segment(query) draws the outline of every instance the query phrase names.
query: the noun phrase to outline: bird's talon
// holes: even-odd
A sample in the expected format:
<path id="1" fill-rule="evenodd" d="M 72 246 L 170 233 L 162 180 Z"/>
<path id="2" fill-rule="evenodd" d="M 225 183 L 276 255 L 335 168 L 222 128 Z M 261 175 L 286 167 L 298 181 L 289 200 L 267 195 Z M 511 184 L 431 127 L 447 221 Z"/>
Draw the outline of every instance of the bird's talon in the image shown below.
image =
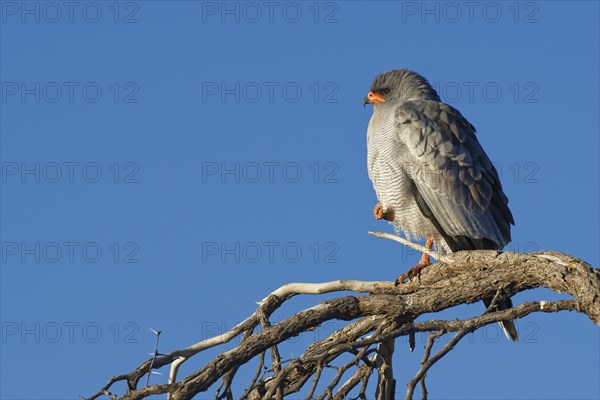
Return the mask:
<path id="1" fill-rule="evenodd" d="M 405 281 L 408 277 L 408 274 L 406 273 L 404 274 L 403 274 L 397 278 L 394 284 L 395 286 L 399 286 L 401 284 L 405 283 Z"/>
<path id="2" fill-rule="evenodd" d="M 374 216 L 376 220 L 384 219 L 388 221 L 393 221 L 395 215 L 393 210 L 392 210 L 385 212 L 381 203 L 377 203 L 375 206 L 374 211 Z"/>
<path id="3" fill-rule="evenodd" d="M 397 286 L 401 284 L 406 282 L 411 281 L 415 278 L 420 278 L 420 276 L 421 270 L 430 265 L 431 264 L 423 263 L 419 263 L 408 271 L 397 278 L 395 282 L 395 286 Z"/>
<path id="4" fill-rule="evenodd" d="M 379 203 L 377 203 L 374 209 L 374 215 L 375 219 L 379 220 L 382 219 L 384 214 L 382 205 Z"/>

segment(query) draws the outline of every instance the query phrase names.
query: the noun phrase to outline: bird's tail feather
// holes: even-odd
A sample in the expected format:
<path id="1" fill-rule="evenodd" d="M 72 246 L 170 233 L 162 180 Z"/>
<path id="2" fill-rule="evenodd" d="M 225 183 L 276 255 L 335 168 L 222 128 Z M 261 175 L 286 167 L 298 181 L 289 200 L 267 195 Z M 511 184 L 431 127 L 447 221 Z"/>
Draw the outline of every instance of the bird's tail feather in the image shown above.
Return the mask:
<path id="1" fill-rule="evenodd" d="M 518 334 L 515 326 L 513 320 L 504 320 L 499 322 L 500 325 L 503 330 L 505 335 L 507 339 L 511 339 L 515 342 L 518 342 Z M 502 299 L 498 299 L 492 311 L 498 311 L 514 307 L 510 298 L 504 298 Z M 493 298 L 486 298 L 482 300 L 488 309 L 493 300 Z"/>

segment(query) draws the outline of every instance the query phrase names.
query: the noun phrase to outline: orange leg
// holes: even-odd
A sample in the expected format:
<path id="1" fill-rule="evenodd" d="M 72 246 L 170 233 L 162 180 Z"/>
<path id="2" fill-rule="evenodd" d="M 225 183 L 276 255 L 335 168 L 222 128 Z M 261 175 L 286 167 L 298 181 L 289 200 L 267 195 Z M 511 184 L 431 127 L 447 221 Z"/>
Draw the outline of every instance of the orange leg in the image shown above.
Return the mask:
<path id="1" fill-rule="evenodd" d="M 378 202 L 375 206 L 374 211 L 374 216 L 376 220 L 384 219 L 388 221 L 393 221 L 395 215 L 393 210 L 387 211 L 389 212 L 384 212 L 382 205 Z"/>
<path id="2" fill-rule="evenodd" d="M 405 282 L 407 279 L 410 280 L 418 276 L 421 270 L 430 265 L 431 265 L 430 257 L 427 253 L 423 253 L 419 263 L 408 271 L 396 279 L 395 286 Z M 425 247 L 431 251 L 433 244 L 433 236 L 429 235 L 426 242 Z"/>

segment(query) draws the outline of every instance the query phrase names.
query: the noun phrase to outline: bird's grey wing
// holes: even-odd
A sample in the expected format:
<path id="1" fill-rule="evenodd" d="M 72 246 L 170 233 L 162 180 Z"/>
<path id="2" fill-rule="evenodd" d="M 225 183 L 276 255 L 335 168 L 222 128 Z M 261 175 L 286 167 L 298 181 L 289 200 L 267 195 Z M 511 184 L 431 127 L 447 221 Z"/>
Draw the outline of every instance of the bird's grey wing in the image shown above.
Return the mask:
<path id="1" fill-rule="evenodd" d="M 462 115 L 459 111 L 448 105 L 437 101 L 410 101 L 401 104 L 395 111 L 395 120 L 400 138 L 407 146 L 415 163 L 404 167 L 414 183 L 413 192 L 421 209 L 433 223 L 443 236 L 452 251 L 482 248 L 501 248 L 510 241 L 510 226 L 514 221 L 508 206 L 508 199 L 504 193 L 496 170 L 476 138 L 475 129 Z"/>

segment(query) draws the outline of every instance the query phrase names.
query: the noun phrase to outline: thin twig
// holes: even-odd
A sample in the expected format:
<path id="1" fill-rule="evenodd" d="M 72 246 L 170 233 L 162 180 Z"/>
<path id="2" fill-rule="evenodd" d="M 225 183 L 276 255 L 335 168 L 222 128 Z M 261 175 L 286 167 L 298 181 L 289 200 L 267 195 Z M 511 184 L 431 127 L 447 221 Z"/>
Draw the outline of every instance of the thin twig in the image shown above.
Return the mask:
<path id="1" fill-rule="evenodd" d="M 149 329 L 156 335 L 155 344 L 155 350 L 153 354 L 152 360 L 150 364 L 148 369 L 146 382 L 145 387 L 148 387 L 151 374 L 152 374 L 152 369 L 158 355 L 158 349 L 159 339 L 161 332 L 160 330 L 156 331 L 152 329 Z"/>
<path id="2" fill-rule="evenodd" d="M 323 369 L 321 363 L 318 363 L 315 375 L 314 374 L 313 382 L 311 386 L 310 390 L 305 399 L 306 400 L 311 400 L 313 396 L 321 376 L 322 371 Z"/>
<path id="3" fill-rule="evenodd" d="M 245 400 L 250 392 L 253 390 L 259 377 L 261 373 L 264 368 L 264 362 L 265 354 L 266 350 L 260 353 L 259 359 L 258 366 L 252 379 L 250 384 L 246 390 L 240 398 L 240 400 Z"/>
<path id="4" fill-rule="evenodd" d="M 374 365 L 376 361 L 377 354 L 366 360 L 364 364 L 358 366 L 355 372 L 340 388 L 333 396 L 333 400 L 343 400 L 347 398 L 349 392 L 353 389 L 360 383 L 362 383 L 361 389 L 359 393 L 359 398 L 364 398 L 361 393 L 364 395 L 368 381 L 375 367 Z"/>
<path id="5" fill-rule="evenodd" d="M 444 335 L 447 332 L 444 330 L 440 330 L 429 335 L 428 338 L 423 357 L 421 362 L 421 366 L 424 366 L 427 361 L 430 357 L 431 351 L 434 343 L 436 339 Z M 420 380 L 423 400 L 427 400 L 427 392 L 425 384 L 426 373 L 425 372 Z"/>
<path id="6" fill-rule="evenodd" d="M 233 394 L 231 386 L 233 381 L 233 379 L 239 368 L 239 365 L 224 373 L 221 383 L 216 390 L 215 400 L 220 400 L 224 399 L 233 400 Z M 221 393 L 221 389 L 224 391 Z"/>
<path id="7" fill-rule="evenodd" d="M 451 350 L 464 336 L 473 330 L 468 328 L 460 329 L 455 336 L 437 353 L 433 357 L 429 358 L 424 362 L 422 362 L 422 366 L 415 376 L 409 381 L 405 400 L 412 400 L 412 397 L 416 383 L 423 379 L 427 372 L 434 364 Z M 428 339 L 429 352 L 435 339 L 434 335 L 430 335 L 431 343 L 431 347 Z M 443 335 L 445 331 L 440 331 L 437 337 Z"/>
<path id="8" fill-rule="evenodd" d="M 368 234 L 381 238 L 389 239 L 390 240 L 395 241 L 413 249 L 423 253 L 427 254 L 432 257 L 439 261 L 447 263 L 453 263 L 454 261 L 436 252 L 421 245 L 412 242 L 397 235 L 392 234 L 384 232 L 373 232 L 369 231 Z"/>
<path id="9" fill-rule="evenodd" d="M 319 399 L 325 398 L 325 393 L 329 394 L 329 398 L 333 397 L 332 395 L 333 389 L 337 386 L 343 375 L 349 368 L 355 365 L 358 365 L 359 361 L 364 357 L 369 348 L 367 345 L 358 351 L 353 359 L 348 362 L 340 367 L 338 369 L 336 376 L 332 379 L 331 383 L 327 386 L 323 395 L 318 398 Z"/>

